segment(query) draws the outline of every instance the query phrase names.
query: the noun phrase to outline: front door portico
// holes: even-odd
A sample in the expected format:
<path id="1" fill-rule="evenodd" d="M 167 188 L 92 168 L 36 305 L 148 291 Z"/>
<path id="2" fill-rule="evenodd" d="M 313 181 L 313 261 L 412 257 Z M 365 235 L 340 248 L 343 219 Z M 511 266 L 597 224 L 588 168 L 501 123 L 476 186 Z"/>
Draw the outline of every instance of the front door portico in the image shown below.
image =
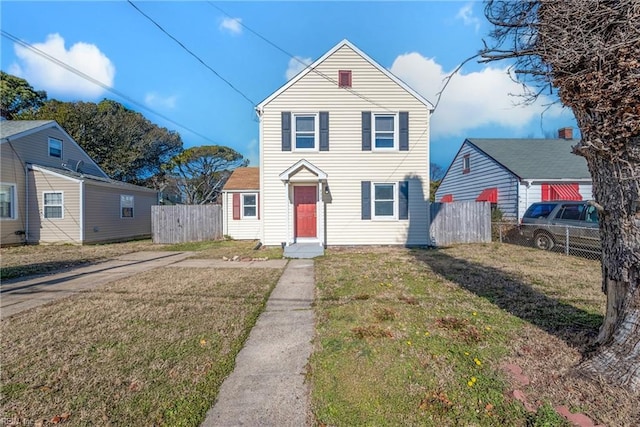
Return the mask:
<path id="1" fill-rule="evenodd" d="M 317 238 L 317 217 L 316 213 L 317 201 L 317 186 L 302 186 L 298 185 L 293 187 L 294 193 L 294 210 L 295 238 Z"/>

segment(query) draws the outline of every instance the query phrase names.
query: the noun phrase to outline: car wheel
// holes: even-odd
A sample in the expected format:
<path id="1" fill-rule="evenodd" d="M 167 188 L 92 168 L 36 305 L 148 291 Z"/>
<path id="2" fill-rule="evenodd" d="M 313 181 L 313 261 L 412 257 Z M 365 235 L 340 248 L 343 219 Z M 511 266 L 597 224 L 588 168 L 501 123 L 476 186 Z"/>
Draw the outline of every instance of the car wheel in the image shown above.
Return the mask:
<path id="1" fill-rule="evenodd" d="M 554 247 L 555 243 L 552 237 L 545 233 L 537 233 L 534 238 L 534 244 L 536 248 L 543 250 L 550 250 Z"/>

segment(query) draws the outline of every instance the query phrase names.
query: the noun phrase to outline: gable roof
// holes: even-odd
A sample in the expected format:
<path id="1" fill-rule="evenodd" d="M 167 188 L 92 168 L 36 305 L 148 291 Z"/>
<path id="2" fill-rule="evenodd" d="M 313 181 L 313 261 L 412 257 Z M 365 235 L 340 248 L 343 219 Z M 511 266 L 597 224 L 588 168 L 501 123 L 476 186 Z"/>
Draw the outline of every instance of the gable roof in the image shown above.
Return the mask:
<path id="1" fill-rule="evenodd" d="M 419 101 L 425 105 L 428 109 L 433 110 L 434 106 L 425 98 L 384 67 L 383 67 L 362 51 L 346 39 L 344 39 L 318 59 L 296 75 L 277 90 L 257 105 L 256 110 L 261 111 L 263 107 L 306 75 L 311 72 L 315 72 L 316 67 L 337 51 L 343 47 L 347 46 L 364 59 L 412 95 Z M 354 92 L 356 92 L 352 89 L 348 89 Z"/>
<path id="2" fill-rule="evenodd" d="M 586 160 L 582 157 L 572 153 L 572 146 L 576 144 L 578 140 L 554 139 L 485 139 L 469 138 L 464 142 L 471 144 L 510 171 L 521 179 L 591 179 Z"/>
<path id="3" fill-rule="evenodd" d="M 116 187 L 124 190 L 141 191 L 154 193 L 158 193 L 158 191 L 153 189 L 115 180 L 108 178 L 91 175 L 53 167 L 34 164 L 29 164 L 32 169 L 64 177 L 79 182 L 89 182 L 89 183 L 106 185 L 112 187 Z"/>
<path id="4" fill-rule="evenodd" d="M 24 136 L 29 133 L 36 132 L 40 130 L 55 126 L 56 122 L 52 120 L 2 120 L 0 123 L 0 137 L 3 143 L 9 141 L 7 140 L 18 138 Z"/>
<path id="5" fill-rule="evenodd" d="M 223 187 L 223 191 L 236 190 L 259 190 L 260 184 L 259 167 L 241 167 L 234 170 Z"/>

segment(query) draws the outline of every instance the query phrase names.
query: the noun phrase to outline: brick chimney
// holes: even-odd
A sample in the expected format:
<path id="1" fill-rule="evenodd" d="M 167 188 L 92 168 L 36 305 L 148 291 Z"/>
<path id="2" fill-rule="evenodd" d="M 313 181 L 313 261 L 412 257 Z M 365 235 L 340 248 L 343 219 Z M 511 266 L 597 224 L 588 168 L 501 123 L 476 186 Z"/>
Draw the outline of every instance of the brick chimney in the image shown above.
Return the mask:
<path id="1" fill-rule="evenodd" d="M 564 139 L 569 140 L 573 139 L 573 129 L 569 127 L 564 127 L 566 128 L 560 128 L 558 131 L 558 138 L 560 139 Z"/>

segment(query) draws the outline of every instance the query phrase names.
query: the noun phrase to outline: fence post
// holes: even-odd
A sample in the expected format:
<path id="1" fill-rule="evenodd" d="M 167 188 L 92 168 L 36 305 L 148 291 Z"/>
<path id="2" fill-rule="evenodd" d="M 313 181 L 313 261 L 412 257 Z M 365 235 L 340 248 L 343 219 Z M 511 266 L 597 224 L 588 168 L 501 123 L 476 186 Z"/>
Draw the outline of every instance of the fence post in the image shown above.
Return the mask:
<path id="1" fill-rule="evenodd" d="M 567 225 L 565 228 L 565 255 L 569 256 L 569 228 Z"/>
<path id="2" fill-rule="evenodd" d="M 502 223 L 497 223 L 497 224 L 499 228 L 499 239 L 500 243 L 503 243 L 502 227 Z"/>

